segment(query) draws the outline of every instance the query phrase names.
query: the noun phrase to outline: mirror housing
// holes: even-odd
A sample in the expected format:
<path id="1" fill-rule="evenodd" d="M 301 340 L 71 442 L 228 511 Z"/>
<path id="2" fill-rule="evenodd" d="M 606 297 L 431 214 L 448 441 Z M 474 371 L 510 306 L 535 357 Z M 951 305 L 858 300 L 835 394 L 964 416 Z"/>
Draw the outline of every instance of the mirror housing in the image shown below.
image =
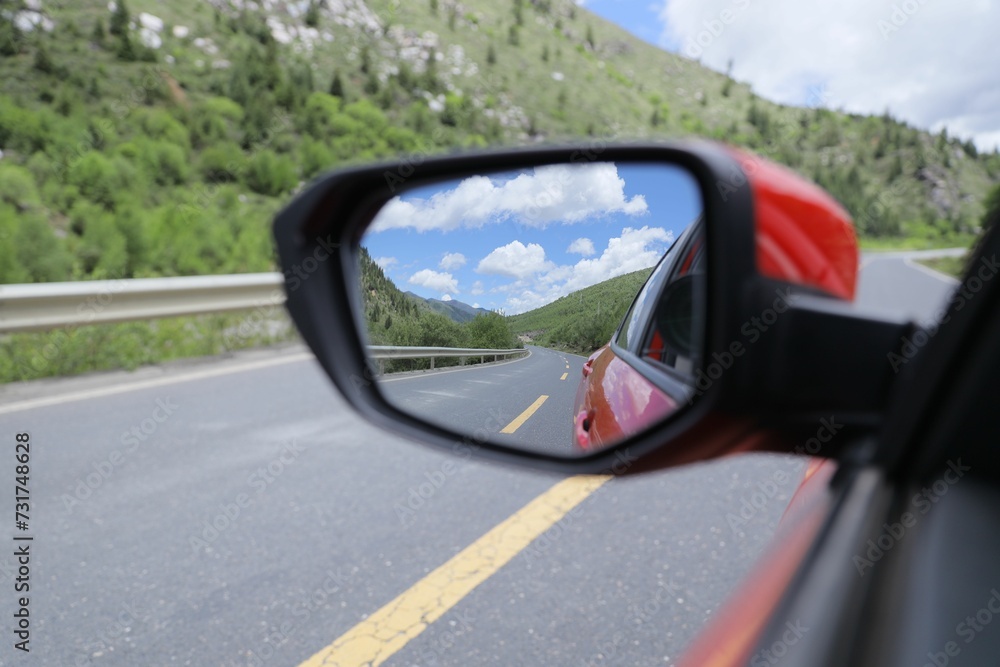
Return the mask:
<path id="1" fill-rule="evenodd" d="M 858 267 L 858 248 L 853 226 L 846 212 L 822 190 L 789 171 L 748 154 L 705 141 L 659 145 L 562 147 L 477 153 L 346 169 L 319 177 L 275 217 L 274 232 L 285 283 L 289 313 L 327 374 L 349 403 L 368 420 L 392 432 L 454 453 L 572 474 L 599 473 L 630 474 L 746 451 L 782 451 L 836 458 L 850 439 L 839 432 L 865 432 L 880 426 L 893 376 L 885 355 L 898 351 L 911 325 L 862 315 L 851 308 Z M 477 173 L 596 161 L 665 164 L 680 166 L 692 174 L 702 190 L 707 251 L 705 346 L 694 397 L 687 406 L 665 422 L 609 448 L 573 458 L 516 449 L 481 438 L 463 436 L 407 414 L 390 405 L 374 385 L 376 370 L 366 355 L 355 253 L 365 230 L 381 208 L 405 186 L 433 183 Z M 825 419 L 835 419 L 837 437 L 827 438 L 815 452 L 807 444 Z"/>

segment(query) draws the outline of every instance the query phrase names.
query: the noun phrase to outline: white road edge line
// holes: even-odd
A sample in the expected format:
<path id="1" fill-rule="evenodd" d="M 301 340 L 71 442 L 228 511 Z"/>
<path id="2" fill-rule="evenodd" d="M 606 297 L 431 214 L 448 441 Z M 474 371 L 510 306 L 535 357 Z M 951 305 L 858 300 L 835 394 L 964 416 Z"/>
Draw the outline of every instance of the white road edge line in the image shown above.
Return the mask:
<path id="1" fill-rule="evenodd" d="M 310 353 L 295 353 L 276 359 L 260 360 L 208 370 L 204 370 L 110 386 L 83 390 L 57 395 L 19 401 L 5 405 L 0 405 L 0 414 L 4 414 L 76 401 L 102 397 L 183 382 L 199 380 L 289 363 L 316 358 Z"/>
<path id="2" fill-rule="evenodd" d="M 943 282 L 945 282 L 951 285 L 958 285 L 960 281 L 952 277 L 937 271 L 919 263 L 909 258 L 904 259 L 904 264 L 909 267 L 920 271 Z"/>

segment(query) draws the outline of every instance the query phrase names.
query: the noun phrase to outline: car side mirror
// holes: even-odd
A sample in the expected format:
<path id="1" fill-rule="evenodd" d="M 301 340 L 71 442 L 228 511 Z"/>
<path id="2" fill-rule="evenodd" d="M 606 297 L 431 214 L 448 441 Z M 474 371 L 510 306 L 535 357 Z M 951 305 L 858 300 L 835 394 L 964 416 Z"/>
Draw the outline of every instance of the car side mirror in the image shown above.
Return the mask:
<path id="1" fill-rule="evenodd" d="M 880 423 L 891 375 L 882 359 L 898 346 L 907 325 L 862 316 L 852 310 L 859 251 L 850 218 L 826 193 L 787 170 L 727 147 L 701 142 L 639 146 L 591 146 L 489 152 L 347 169 L 320 177 L 277 215 L 274 228 L 291 317 L 336 387 L 363 416 L 392 432 L 453 452 L 573 473 L 636 472 L 750 450 L 792 449 L 818 415 L 834 409 L 847 430 L 873 429 Z M 838 456 L 835 441 L 812 455 Z"/>

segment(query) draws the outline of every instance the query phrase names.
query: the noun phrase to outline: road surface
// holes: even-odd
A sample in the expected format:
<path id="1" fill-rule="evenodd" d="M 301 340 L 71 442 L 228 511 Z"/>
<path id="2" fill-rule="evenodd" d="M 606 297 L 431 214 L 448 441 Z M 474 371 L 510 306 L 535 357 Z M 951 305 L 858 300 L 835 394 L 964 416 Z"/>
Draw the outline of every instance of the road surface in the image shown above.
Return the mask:
<path id="1" fill-rule="evenodd" d="M 6 620 L 0 660 L 3 665 L 300 665 L 555 485 L 558 477 L 481 464 L 412 445 L 368 426 L 346 408 L 307 351 L 289 347 L 136 371 L 0 387 L 0 429 L 12 457 L 14 433 L 31 432 L 31 654 L 14 654 L 11 629 L 15 609 L 13 548 L 0 551 L 0 613 Z M 607 665 L 670 664 L 742 577 L 767 543 L 804 469 L 802 460 L 777 456 L 743 456 L 653 475 L 609 481 L 388 658 L 385 665 Z M 495 394 L 508 414 L 560 383 L 575 383 L 579 360 L 570 358 L 568 380 L 553 379 L 563 356 L 534 350 L 536 378 L 525 377 L 517 401 Z M 861 293 L 877 300 L 883 292 L 865 281 L 920 279 L 904 259 L 877 259 L 864 267 Z M 744 525 L 732 522 L 747 499 L 781 471 L 789 478 Z M 520 370 L 514 363 L 469 371 L 463 382 Z M 553 437 L 537 410 L 539 432 L 530 418 L 521 426 L 529 439 Z M 14 491 L 14 462 L 8 460 L 8 504 Z M 424 392 L 424 409 L 435 410 L 434 394 Z M 482 406 L 461 413 L 475 423 Z M 922 308 L 937 308 L 924 292 Z"/>
<path id="2" fill-rule="evenodd" d="M 861 308 L 888 315 L 913 320 L 923 324 L 939 318 L 941 309 L 958 283 L 954 278 L 933 270 L 919 263 L 918 259 L 938 257 L 959 256 L 968 251 L 962 249 L 946 249 L 946 250 L 879 253 L 863 253 L 855 303 Z"/>
<path id="3" fill-rule="evenodd" d="M 574 400 L 586 357 L 528 345 L 529 356 L 499 363 L 379 377 L 379 386 L 389 401 L 401 409 L 437 423 L 458 433 L 487 434 L 498 441 L 537 451 L 565 454 L 574 454 L 572 438 Z M 529 416 L 522 422 L 518 419 Z"/>

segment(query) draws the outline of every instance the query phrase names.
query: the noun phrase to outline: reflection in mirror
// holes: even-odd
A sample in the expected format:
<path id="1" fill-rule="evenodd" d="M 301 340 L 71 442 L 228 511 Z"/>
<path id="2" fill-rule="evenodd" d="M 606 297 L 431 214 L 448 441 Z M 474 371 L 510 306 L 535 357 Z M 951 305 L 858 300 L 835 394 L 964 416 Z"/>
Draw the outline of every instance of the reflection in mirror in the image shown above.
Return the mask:
<path id="1" fill-rule="evenodd" d="M 701 191 L 688 171 L 670 164 L 604 163 L 550 165 L 411 186 L 381 208 L 366 232 L 359 251 L 359 271 L 367 339 L 380 391 L 396 408 L 464 436 L 552 454 L 580 455 L 614 444 L 676 413 L 690 401 L 703 340 L 705 256 Z"/>

